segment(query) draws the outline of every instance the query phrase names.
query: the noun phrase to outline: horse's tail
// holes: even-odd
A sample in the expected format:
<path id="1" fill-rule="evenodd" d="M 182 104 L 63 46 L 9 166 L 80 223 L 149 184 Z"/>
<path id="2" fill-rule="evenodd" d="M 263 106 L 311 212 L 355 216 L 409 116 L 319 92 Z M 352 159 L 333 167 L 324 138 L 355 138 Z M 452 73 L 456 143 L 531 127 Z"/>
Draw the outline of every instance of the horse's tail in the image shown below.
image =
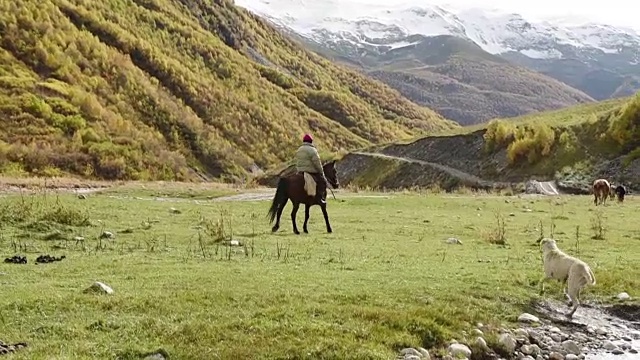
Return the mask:
<path id="1" fill-rule="evenodd" d="M 269 222 L 272 223 L 276 216 L 278 209 L 285 204 L 288 199 L 287 192 L 288 188 L 288 184 L 286 178 L 280 178 L 277 185 L 277 189 L 271 205 L 268 212 Z"/>

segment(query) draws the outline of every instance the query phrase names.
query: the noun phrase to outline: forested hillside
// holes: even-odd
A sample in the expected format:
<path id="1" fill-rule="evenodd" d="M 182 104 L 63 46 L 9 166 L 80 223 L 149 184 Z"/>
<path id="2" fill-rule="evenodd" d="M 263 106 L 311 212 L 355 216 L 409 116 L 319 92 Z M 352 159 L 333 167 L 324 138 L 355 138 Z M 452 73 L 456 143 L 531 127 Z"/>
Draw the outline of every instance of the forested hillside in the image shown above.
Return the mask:
<path id="1" fill-rule="evenodd" d="M 428 109 L 416 105 L 385 85 L 331 62 L 303 49 L 258 18 L 226 1 L 126 0 L 86 1 L 80 0 L 0 0 L 0 120 L 0 165 L 2 173 L 52 175 L 67 173 L 107 179 L 188 179 L 193 177 L 193 167 L 211 176 L 242 175 L 255 165 L 265 167 L 290 158 L 304 131 L 312 131 L 322 149 L 334 151 L 410 137 L 424 132 L 448 129 L 457 126 Z"/>

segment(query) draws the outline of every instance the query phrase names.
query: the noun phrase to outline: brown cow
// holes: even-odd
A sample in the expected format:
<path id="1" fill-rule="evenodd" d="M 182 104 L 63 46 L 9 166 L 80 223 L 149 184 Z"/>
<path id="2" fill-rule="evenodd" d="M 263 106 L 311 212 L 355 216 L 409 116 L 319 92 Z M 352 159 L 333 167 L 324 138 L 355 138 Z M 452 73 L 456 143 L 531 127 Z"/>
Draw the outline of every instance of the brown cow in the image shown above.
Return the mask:
<path id="1" fill-rule="evenodd" d="M 599 204 L 605 205 L 608 196 L 609 196 L 612 189 L 610 183 L 605 179 L 598 179 L 593 182 L 594 205 L 595 203 L 596 207 Z"/>

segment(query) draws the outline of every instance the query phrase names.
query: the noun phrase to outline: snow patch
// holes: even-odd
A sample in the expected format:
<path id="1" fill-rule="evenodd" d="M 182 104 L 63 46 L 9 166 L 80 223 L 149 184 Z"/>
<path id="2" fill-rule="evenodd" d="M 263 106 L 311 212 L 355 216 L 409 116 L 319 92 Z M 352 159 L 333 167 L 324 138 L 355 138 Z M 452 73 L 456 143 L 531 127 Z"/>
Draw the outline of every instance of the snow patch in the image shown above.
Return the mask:
<path id="1" fill-rule="evenodd" d="M 498 54 L 510 51 L 516 51 L 533 58 L 556 58 L 562 56 L 557 46 L 570 46 L 581 49 L 596 49 L 614 55 L 623 47 L 640 48 L 640 36 L 635 30 L 590 22 L 564 19 L 526 19 L 520 15 L 487 8 L 460 8 L 425 4 L 414 0 L 383 3 L 371 3 L 367 0 L 236 0 L 236 4 L 290 29 L 301 35 L 321 42 L 330 41 L 338 42 L 343 41 L 378 46 L 369 41 L 375 39 L 393 43 L 392 48 L 410 46 L 409 42 L 401 40 L 410 35 L 418 34 L 424 36 L 453 35 L 471 40 L 489 53 Z"/>
<path id="2" fill-rule="evenodd" d="M 562 57 L 562 53 L 557 50 L 553 49 L 547 50 L 542 50 L 527 49 L 523 50 L 520 50 L 520 53 L 530 58 L 537 59 L 557 59 Z"/>

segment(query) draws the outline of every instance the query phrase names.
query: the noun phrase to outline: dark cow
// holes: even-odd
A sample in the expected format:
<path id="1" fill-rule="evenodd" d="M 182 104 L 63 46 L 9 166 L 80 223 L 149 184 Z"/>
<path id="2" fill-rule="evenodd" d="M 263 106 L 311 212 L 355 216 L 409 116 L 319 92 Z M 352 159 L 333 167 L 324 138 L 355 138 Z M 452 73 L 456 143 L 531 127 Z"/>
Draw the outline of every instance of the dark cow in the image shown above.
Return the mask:
<path id="1" fill-rule="evenodd" d="M 616 195 L 618 202 L 620 202 L 622 203 L 627 192 L 626 188 L 621 184 L 616 187 L 614 191 Z"/>

